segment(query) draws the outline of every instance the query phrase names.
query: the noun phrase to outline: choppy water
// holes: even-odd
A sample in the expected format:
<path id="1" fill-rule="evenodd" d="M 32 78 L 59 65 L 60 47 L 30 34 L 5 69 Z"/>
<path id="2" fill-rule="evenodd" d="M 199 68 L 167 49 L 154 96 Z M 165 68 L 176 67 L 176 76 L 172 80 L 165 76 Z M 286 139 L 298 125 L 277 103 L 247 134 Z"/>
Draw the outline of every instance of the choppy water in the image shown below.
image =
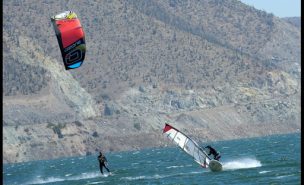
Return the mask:
<path id="1" fill-rule="evenodd" d="M 288 134 L 257 138 L 207 143 L 205 144 L 210 144 L 220 151 L 222 156 L 223 172 L 212 172 L 199 166 L 185 153 L 176 147 L 153 149 L 147 149 L 138 151 L 109 153 L 106 154 L 109 162 L 109 167 L 114 174 L 110 176 L 102 176 L 99 171 L 97 155 L 82 157 L 64 158 L 53 160 L 36 161 L 24 163 L 12 164 L 6 164 L 3 168 L 3 182 L 7 185 L 33 184 L 62 185 L 78 185 L 100 184 L 117 185 L 168 184 L 174 185 L 181 184 L 185 185 L 204 184 L 285 184 L 301 184 L 301 165 L 300 134 Z"/>

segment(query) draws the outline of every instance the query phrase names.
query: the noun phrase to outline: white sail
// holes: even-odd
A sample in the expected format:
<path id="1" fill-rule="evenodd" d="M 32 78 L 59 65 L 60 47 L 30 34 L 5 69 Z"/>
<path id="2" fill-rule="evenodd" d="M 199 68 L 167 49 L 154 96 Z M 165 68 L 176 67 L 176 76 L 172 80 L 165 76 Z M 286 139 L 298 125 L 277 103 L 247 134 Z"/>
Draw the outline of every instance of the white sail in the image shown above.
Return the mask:
<path id="1" fill-rule="evenodd" d="M 207 168 L 210 160 L 211 160 L 205 151 L 201 148 L 199 146 L 196 142 L 177 129 L 168 124 L 166 124 L 163 130 L 163 134 L 164 132 L 170 140 L 171 139 L 174 142 L 183 150 L 187 153 L 194 158 L 195 161 L 203 167 Z"/>

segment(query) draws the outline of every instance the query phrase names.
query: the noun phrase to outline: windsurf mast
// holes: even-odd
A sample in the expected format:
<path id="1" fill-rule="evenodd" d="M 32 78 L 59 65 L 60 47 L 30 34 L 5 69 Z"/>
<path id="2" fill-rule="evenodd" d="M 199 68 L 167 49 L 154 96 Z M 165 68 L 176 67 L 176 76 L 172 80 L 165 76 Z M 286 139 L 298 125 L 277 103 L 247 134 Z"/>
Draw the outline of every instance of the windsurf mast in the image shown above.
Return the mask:
<path id="1" fill-rule="evenodd" d="M 169 139 L 178 145 L 181 149 L 194 158 L 194 161 L 203 166 L 204 168 L 204 160 L 208 166 L 210 160 L 210 158 L 204 150 L 193 140 L 185 134 L 172 126 L 166 123 L 164 129 L 163 128 L 163 133 L 166 134 Z"/>

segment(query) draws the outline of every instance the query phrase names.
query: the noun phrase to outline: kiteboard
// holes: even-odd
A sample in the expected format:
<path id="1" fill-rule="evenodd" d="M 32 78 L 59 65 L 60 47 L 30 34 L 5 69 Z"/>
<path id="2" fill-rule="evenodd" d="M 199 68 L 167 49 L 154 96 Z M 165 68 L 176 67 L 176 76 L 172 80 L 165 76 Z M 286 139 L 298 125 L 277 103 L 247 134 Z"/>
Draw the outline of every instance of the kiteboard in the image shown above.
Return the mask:
<path id="1" fill-rule="evenodd" d="M 219 161 L 215 160 L 211 160 L 209 163 L 209 167 L 211 171 L 215 172 L 222 171 L 222 165 Z"/>
<path id="2" fill-rule="evenodd" d="M 101 175 L 104 177 L 112 176 L 115 175 L 111 172 L 105 172 Z"/>

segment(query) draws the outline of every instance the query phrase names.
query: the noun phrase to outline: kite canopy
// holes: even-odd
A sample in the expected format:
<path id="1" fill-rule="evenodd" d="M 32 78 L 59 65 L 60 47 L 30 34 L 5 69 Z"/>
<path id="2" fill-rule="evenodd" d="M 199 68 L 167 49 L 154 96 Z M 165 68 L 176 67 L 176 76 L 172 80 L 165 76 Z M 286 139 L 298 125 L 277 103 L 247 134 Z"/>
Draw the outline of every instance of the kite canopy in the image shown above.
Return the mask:
<path id="1" fill-rule="evenodd" d="M 66 70 L 73 69 L 80 67 L 84 60 L 85 56 L 86 49 L 85 40 L 85 35 L 82 27 L 78 18 L 77 17 L 76 13 L 75 13 L 71 11 L 66 11 L 64 12 L 59 14 L 51 17 L 51 19 L 57 38 L 60 48 L 63 60 L 65 67 Z"/>

